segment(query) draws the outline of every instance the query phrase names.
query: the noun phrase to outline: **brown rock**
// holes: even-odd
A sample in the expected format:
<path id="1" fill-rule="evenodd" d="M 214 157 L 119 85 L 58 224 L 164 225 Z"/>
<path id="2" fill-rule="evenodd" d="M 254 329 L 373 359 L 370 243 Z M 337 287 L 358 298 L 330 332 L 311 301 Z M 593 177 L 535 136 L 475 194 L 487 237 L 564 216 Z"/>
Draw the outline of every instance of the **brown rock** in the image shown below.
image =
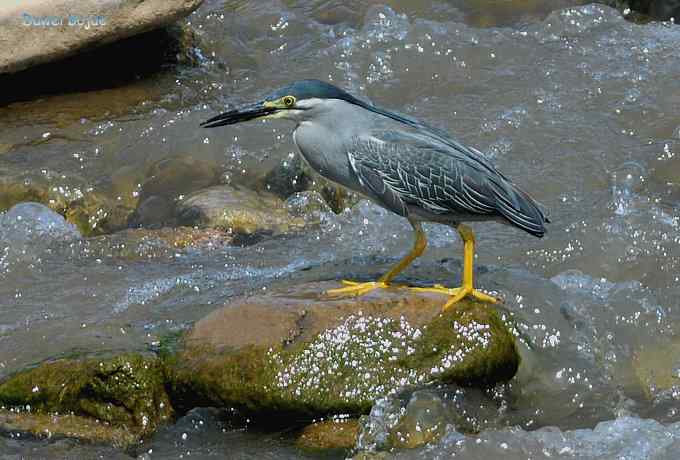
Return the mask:
<path id="1" fill-rule="evenodd" d="M 359 424 L 357 419 L 332 419 L 314 423 L 305 427 L 299 436 L 296 443 L 298 447 L 309 450 L 330 449 L 350 449 L 354 447 L 359 431 Z"/>
<path id="2" fill-rule="evenodd" d="M 185 195 L 207 188 L 219 183 L 221 171 L 216 163 L 197 159 L 187 156 L 178 156 L 163 159 L 155 163 L 148 169 L 139 194 L 138 206 L 130 217 L 129 222 L 130 226 L 158 227 L 175 224 L 175 208 L 178 200 L 183 199 Z"/>
<path id="3" fill-rule="evenodd" d="M 39 64 L 63 58 L 81 51 L 170 24 L 191 13 L 201 4 L 203 0 L 119 0 L 102 2 L 98 0 L 25 0 L 21 2 L 1 2 L 0 7 L 0 43 L 4 44 L 0 52 L 0 74 L 15 72 Z M 74 24 L 74 14 L 79 19 L 88 23 Z"/>
<path id="4" fill-rule="evenodd" d="M 644 396 L 651 400 L 661 393 L 671 390 L 676 390 L 680 389 L 680 340 L 676 340 L 670 341 L 663 341 L 662 343 L 648 344 L 639 348 L 634 352 L 632 363 L 633 372 L 641 387 Z"/>
<path id="5" fill-rule="evenodd" d="M 209 344 L 219 349 L 230 348 L 240 348 L 246 345 L 256 344 L 265 346 L 291 344 L 295 341 L 306 341 L 323 331 L 336 325 L 346 316 L 359 312 L 366 316 L 382 316 L 392 319 L 399 319 L 403 316 L 414 327 L 419 327 L 428 323 L 441 312 L 442 296 L 427 293 L 415 294 L 400 290 L 377 290 L 357 299 L 323 299 L 322 292 L 338 286 L 336 282 L 323 282 L 287 288 L 286 290 L 235 299 L 227 307 L 216 310 L 196 323 L 186 338 L 189 344 Z M 263 338 L 262 331 L 268 331 Z"/>
<path id="6" fill-rule="evenodd" d="M 33 418 L 21 413 L 19 417 L 7 417 L 1 421 L 23 427 L 27 431 L 43 431 L 51 426 L 49 416 L 56 414 L 73 414 L 83 417 L 76 419 L 64 419 L 61 432 L 65 434 L 70 430 L 80 434 L 72 436 L 88 438 L 109 437 L 112 442 L 121 431 L 130 434 L 120 442 L 152 434 L 160 424 L 166 423 L 173 417 L 173 410 L 164 387 L 164 375 L 161 363 L 155 358 L 130 353 L 119 355 L 108 360 L 94 358 L 79 360 L 62 360 L 44 363 L 40 366 L 20 372 L 0 382 L 0 406 L 30 411 Z M 95 420 L 117 427 L 118 431 L 100 430 Z M 42 414 L 49 418 L 38 418 L 34 414 Z"/>
<path id="7" fill-rule="evenodd" d="M 302 285 L 233 299 L 228 305 L 199 321 L 185 337 L 180 352 L 167 360 L 168 388 L 174 403 L 181 408 L 204 406 L 239 408 L 249 413 L 292 413 L 300 415 L 356 414 L 367 413 L 376 399 L 399 391 L 404 388 L 438 382 L 477 386 L 487 386 L 513 378 L 520 361 L 513 335 L 493 307 L 475 302 L 462 302 L 442 314 L 443 296 L 400 289 L 375 291 L 361 298 L 335 299 L 324 298 L 319 294 L 338 285 L 334 281 Z"/>
<path id="8" fill-rule="evenodd" d="M 75 438 L 86 442 L 110 444 L 116 447 L 127 448 L 140 439 L 139 433 L 132 432 L 124 427 L 113 426 L 104 422 L 97 421 L 91 418 L 74 415 L 56 415 L 0 410 L 0 431 L 24 432 L 40 438 L 62 437 Z"/>
<path id="9" fill-rule="evenodd" d="M 244 189 L 238 189 L 228 185 L 220 185 L 197 191 L 187 196 L 177 203 L 176 212 L 177 222 L 182 225 L 222 229 L 232 235 L 249 236 L 257 234 L 279 234 L 304 227 L 304 219 L 295 218 L 289 214 L 283 201 L 271 194 Z"/>

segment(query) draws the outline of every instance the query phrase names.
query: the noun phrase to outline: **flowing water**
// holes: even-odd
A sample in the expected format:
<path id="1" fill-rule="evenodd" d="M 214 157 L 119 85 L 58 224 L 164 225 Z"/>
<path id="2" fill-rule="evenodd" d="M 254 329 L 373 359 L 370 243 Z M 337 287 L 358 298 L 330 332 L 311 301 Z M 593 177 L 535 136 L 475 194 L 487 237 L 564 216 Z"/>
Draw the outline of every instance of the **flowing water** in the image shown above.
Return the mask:
<path id="1" fill-rule="evenodd" d="M 668 458 L 680 448 L 680 307 L 680 28 L 670 23 L 633 24 L 608 7 L 557 0 L 548 2 L 446 1 L 208 1 L 185 21 L 198 37 L 195 66 L 178 65 L 116 87 L 44 97 L 0 107 L 0 172 L 9 175 L 29 171 L 50 183 L 56 193 L 68 196 L 96 192 L 116 196 L 115 177 L 131 177 L 170 156 L 184 156 L 219 163 L 223 180 L 248 187 L 295 152 L 288 126 L 279 122 L 260 122 L 213 130 L 198 129 L 199 123 L 227 106 L 248 101 L 290 81 L 305 78 L 324 78 L 380 105 L 417 116 L 488 153 L 498 167 L 551 210 L 548 234 L 539 240 L 503 225 L 477 223 L 479 285 L 500 292 L 532 351 L 507 393 L 502 426 L 480 425 L 480 436 L 464 436 L 450 427 L 442 439 L 416 451 L 395 451 L 400 458 Z M 408 224 L 368 202 L 338 215 L 325 214 L 317 230 L 270 239 L 245 247 L 217 245 L 178 249 L 158 241 L 130 242 L 117 234 L 83 239 L 76 230 L 40 208 L 26 207 L 0 217 L 0 377 L 47 359 L 87 351 L 147 350 L 164 334 L 183 329 L 236 294 L 302 281 L 376 276 L 411 246 Z M 193 411 L 132 453 L 148 458 L 302 458 L 285 433 L 261 433 L 224 424 L 212 411 Z M 461 246 L 451 229 L 429 224 L 430 251 L 403 276 L 406 281 L 455 283 L 460 272 Z M 0 437 L 0 458 L 87 457 L 128 458 L 128 453 L 66 441 L 48 442 Z M 646 366 L 671 380 L 665 385 L 644 379 Z M 375 410 L 370 419 L 379 424 L 384 414 Z"/>

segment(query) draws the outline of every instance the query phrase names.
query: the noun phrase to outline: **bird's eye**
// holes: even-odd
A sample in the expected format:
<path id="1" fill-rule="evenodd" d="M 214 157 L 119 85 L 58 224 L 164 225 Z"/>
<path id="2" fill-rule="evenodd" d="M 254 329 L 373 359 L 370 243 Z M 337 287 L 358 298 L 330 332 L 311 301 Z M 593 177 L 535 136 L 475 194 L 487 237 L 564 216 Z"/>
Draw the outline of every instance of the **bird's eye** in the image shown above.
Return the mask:
<path id="1" fill-rule="evenodd" d="M 282 100 L 285 106 L 290 107 L 294 105 L 296 101 L 295 97 L 293 96 L 284 96 Z"/>

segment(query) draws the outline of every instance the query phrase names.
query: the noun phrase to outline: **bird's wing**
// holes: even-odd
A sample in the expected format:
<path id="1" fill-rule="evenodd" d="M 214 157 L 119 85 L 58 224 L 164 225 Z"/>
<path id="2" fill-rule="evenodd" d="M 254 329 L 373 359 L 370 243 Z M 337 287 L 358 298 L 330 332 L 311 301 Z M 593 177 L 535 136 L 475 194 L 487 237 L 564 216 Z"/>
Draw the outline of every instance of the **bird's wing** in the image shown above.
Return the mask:
<path id="1" fill-rule="evenodd" d="M 349 162 L 359 181 L 379 198 L 387 208 L 401 215 L 407 215 L 407 205 L 419 206 L 430 212 L 441 215 L 456 214 L 500 215 L 518 227 L 536 236 L 542 236 L 545 231 L 543 213 L 535 201 L 501 174 L 477 151 L 473 151 L 461 145 L 460 149 L 430 136 L 389 130 L 379 130 L 363 136 L 355 137 L 347 148 Z"/>

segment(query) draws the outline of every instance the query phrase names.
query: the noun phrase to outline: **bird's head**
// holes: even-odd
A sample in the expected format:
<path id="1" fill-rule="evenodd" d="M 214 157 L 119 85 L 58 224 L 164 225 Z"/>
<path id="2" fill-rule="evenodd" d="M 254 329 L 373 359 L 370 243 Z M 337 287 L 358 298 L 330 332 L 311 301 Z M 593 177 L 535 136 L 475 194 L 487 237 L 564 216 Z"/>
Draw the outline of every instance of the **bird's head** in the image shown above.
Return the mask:
<path id="1" fill-rule="evenodd" d="M 203 127 L 210 128 L 234 124 L 245 121 L 261 119 L 286 119 L 298 122 L 313 117 L 315 112 L 322 109 L 324 102 L 330 99 L 340 99 L 358 105 L 366 105 L 364 103 L 348 93 L 328 83 L 318 80 L 301 80 L 279 89 L 263 99 L 220 114 L 202 123 Z"/>

